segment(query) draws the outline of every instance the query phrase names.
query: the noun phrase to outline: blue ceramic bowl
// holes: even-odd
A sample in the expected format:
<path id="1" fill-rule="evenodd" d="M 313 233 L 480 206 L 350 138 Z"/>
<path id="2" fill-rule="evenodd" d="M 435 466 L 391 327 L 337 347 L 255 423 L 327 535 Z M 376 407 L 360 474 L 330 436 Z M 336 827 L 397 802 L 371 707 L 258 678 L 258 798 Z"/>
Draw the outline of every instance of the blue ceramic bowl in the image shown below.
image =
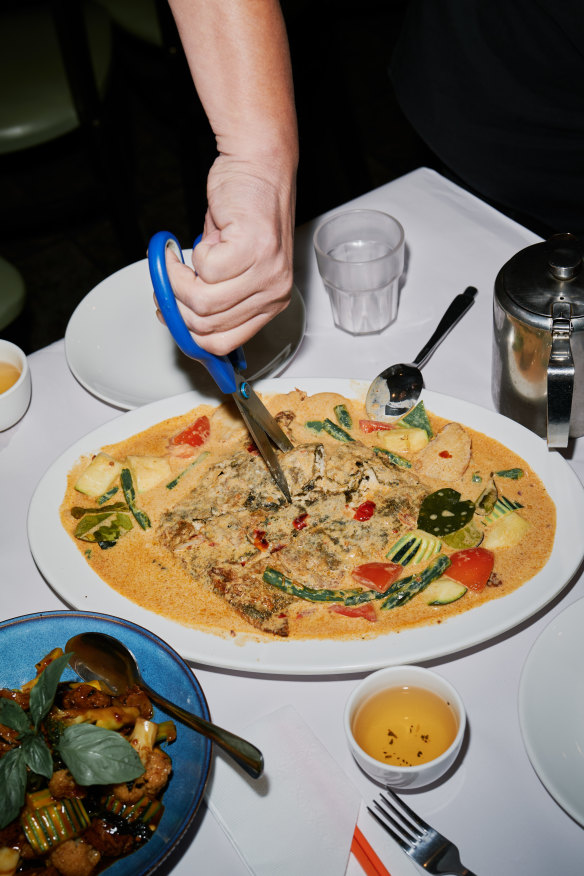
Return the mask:
<path id="1" fill-rule="evenodd" d="M 35 663 L 56 646 L 63 648 L 70 637 L 83 632 L 100 632 L 116 637 L 132 651 L 137 660 L 144 679 L 152 688 L 196 715 L 209 720 L 208 706 L 202 690 L 190 668 L 168 644 L 142 627 L 121 619 L 102 614 L 78 611 L 56 611 L 28 615 L 0 622 L 0 687 L 18 688 L 35 675 Z M 106 869 L 107 876 L 145 876 L 154 872 L 176 847 L 192 822 L 202 800 L 210 766 L 211 744 L 209 740 L 174 719 L 177 727 L 177 740 L 165 747 L 173 761 L 173 776 L 164 797 L 164 814 L 152 838 L 136 852 L 113 863 Z M 159 722 L 172 716 L 155 707 L 154 719 Z M 71 669 L 62 675 L 64 680 L 78 678 Z"/>

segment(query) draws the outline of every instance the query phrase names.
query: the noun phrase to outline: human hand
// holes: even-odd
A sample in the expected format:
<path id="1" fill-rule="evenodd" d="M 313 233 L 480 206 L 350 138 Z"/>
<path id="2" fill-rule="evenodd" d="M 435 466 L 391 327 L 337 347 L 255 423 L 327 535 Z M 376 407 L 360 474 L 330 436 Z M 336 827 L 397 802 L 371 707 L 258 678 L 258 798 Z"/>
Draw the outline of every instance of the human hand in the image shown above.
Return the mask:
<path id="1" fill-rule="evenodd" d="M 208 205 L 202 240 L 193 251 L 193 270 L 180 262 L 172 250 L 167 249 L 167 269 L 180 312 L 195 340 L 201 347 L 217 355 L 224 355 L 247 341 L 288 305 L 291 293 L 295 187 L 293 176 L 240 158 L 220 154 L 212 166 L 208 180 Z"/>

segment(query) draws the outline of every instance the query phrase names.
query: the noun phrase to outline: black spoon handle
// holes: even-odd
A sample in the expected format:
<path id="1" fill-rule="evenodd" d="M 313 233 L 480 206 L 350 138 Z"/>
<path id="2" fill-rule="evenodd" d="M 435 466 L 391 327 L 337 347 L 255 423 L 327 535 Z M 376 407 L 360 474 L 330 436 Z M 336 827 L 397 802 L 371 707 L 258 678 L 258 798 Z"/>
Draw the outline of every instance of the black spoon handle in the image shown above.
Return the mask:
<path id="1" fill-rule="evenodd" d="M 477 291 L 475 287 L 469 286 L 464 292 L 457 295 L 453 300 L 444 314 L 434 333 L 430 339 L 420 352 L 412 364 L 420 368 L 427 360 L 442 340 L 466 312 L 472 304 Z"/>

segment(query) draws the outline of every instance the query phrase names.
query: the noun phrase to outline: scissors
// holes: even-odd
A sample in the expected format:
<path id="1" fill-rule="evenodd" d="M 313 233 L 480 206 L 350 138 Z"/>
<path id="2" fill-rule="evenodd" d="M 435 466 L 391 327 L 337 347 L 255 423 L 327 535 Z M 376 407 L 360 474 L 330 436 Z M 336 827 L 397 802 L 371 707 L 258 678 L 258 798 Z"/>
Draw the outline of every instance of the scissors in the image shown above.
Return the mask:
<path id="1" fill-rule="evenodd" d="M 292 501 L 287 481 L 269 439 L 282 451 L 294 449 L 291 442 L 256 394 L 241 372 L 248 367 L 242 346 L 225 356 L 218 356 L 203 349 L 193 339 L 179 311 L 167 272 L 165 256 L 167 248 L 172 249 L 184 264 L 182 249 L 176 237 L 171 232 L 159 231 L 151 238 L 148 249 L 148 263 L 157 303 L 167 326 L 178 346 L 184 354 L 204 365 L 222 392 L 231 394 L 253 439 L 265 462 L 272 477 L 288 502 Z M 195 241 L 193 247 L 202 239 L 200 234 Z"/>

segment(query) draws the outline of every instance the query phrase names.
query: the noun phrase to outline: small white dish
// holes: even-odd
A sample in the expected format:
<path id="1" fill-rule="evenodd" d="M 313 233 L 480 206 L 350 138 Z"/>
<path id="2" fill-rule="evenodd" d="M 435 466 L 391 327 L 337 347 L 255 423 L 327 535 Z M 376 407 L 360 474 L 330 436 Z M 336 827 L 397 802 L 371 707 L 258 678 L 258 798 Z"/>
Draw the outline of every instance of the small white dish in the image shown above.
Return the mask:
<path id="1" fill-rule="evenodd" d="M 218 391 L 216 385 L 203 366 L 181 353 L 168 329 L 157 320 L 147 259 L 125 267 L 104 280 L 88 293 L 76 308 L 69 321 L 65 335 L 65 353 L 70 370 L 81 385 L 91 393 L 105 402 L 125 410 L 133 409 L 192 390 L 217 396 Z M 306 319 L 304 301 L 297 287 L 293 285 L 289 307 L 272 320 L 244 345 L 247 364 L 246 379 L 252 381 L 281 374 L 296 353 L 304 336 Z M 191 265 L 191 250 L 183 250 L 186 265 Z"/>
<path id="2" fill-rule="evenodd" d="M 550 622 L 533 645 L 524 665 L 520 681 L 518 702 L 520 726 L 527 754 L 540 780 L 559 805 L 584 828 L 584 677 L 582 671 L 584 660 L 584 597 L 570 605 Z"/>
<path id="3" fill-rule="evenodd" d="M 5 340 L 0 340 L 0 361 L 9 363 L 20 371 L 20 376 L 12 386 L 0 394 L 0 431 L 4 431 L 15 425 L 24 415 L 30 403 L 32 388 L 30 371 L 26 355 L 17 345 Z"/>
<path id="4" fill-rule="evenodd" d="M 369 675 L 358 684 L 347 701 L 344 716 L 345 733 L 354 758 L 367 775 L 380 784 L 392 787 L 414 789 L 428 785 L 442 777 L 455 762 L 460 752 L 466 725 L 466 711 L 457 690 L 443 677 L 423 667 L 405 665 L 385 667 Z M 454 739 L 442 754 L 426 762 L 409 765 L 390 764 L 374 758 L 363 749 L 355 738 L 354 729 L 356 715 L 365 702 L 381 691 L 404 688 L 421 688 L 437 695 L 446 703 L 454 718 L 456 726 Z"/>

